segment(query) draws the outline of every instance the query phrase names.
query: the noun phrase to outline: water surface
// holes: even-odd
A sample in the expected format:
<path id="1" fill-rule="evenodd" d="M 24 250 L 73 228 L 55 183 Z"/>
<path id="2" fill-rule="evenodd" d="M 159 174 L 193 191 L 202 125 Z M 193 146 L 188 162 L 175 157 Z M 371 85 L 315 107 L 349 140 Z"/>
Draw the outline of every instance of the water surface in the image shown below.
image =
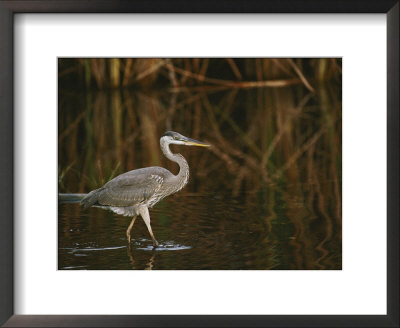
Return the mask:
<path id="1" fill-rule="evenodd" d="M 164 93 L 157 94 L 125 90 L 101 92 L 89 91 L 82 93 L 61 91 L 59 97 L 59 193 L 86 193 L 100 186 L 118 174 L 137 168 L 155 165 L 165 167 L 176 175 L 178 166 L 164 158 L 159 147 L 159 138 L 167 130 L 174 130 L 184 135 L 208 142 L 213 145 L 210 149 L 172 146 L 173 152 L 180 152 L 188 161 L 191 173 L 189 183 L 182 191 L 163 200 L 150 211 L 152 229 L 161 246 L 154 249 L 143 219 L 137 219 L 132 232 L 132 242 L 128 245 L 125 234 L 131 219 L 99 208 L 82 209 L 78 203 L 59 202 L 58 233 L 58 268 L 68 270 L 127 270 L 136 269 L 181 270 L 236 270 L 240 269 L 265 270 L 336 270 L 342 267 L 341 232 L 341 106 L 340 88 L 321 86 L 314 95 L 301 86 L 279 89 L 233 90 L 179 94 Z"/>

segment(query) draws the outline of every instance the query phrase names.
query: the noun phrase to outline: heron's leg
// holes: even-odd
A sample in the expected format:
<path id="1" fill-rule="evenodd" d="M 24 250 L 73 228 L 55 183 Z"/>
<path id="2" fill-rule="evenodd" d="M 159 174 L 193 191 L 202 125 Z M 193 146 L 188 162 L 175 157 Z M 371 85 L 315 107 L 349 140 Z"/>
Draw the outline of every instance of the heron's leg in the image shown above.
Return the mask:
<path id="1" fill-rule="evenodd" d="M 152 229 L 150 223 L 150 217 L 148 209 L 146 206 L 143 206 L 139 207 L 139 212 L 143 219 L 147 227 L 151 237 L 153 241 L 153 245 L 156 247 L 159 245 L 153 234 Z"/>
<path id="2" fill-rule="evenodd" d="M 137 217 L 136 215 L 135 215 L 132 220 L 126 232 L 127 240 L 128 238 L 128 243 L 130 243 L 131 237 L 131 230 Z"/>

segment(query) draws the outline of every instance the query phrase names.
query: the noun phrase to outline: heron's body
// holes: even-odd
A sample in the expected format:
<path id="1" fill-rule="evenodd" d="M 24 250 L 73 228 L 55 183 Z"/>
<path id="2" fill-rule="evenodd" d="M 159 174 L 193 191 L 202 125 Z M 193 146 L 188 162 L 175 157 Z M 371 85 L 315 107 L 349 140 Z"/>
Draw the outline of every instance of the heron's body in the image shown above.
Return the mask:
<path id="1" fill-rule="evenodd" d="M 150 217 L 147 209 L 151 208 L 163 198 L 172 194 L 180 190 L 187 184 L 189 177 L 189 167 L 187 162 L 183 156 L 179 154 L 173 154 L 169 148 L 169 144 L 195 145 L 198 146 L 208 146 L 207 144 L 185 137 L 175 132 L 167 132 L 160 140 L 161 149 L 167 158 L 177 163 L 180 168 L 179 172 L 176 176 L 166 169 L 161 167 L 150 167 L 133 170 L 122 174 L 109 181 L 105 185 L 98 189 L 91 191 L 81 202 L 85 208 L 92 206 L 98 206 L 109 209 L 118 214 L 126 216 L 133 216 L 132 222 L 128 228 L 127 233 L 128 241 L 130 241 L 130 234 L 132 227 L 137 215 L 141 215 L 147 226 L 155 246 L 159 245 L 153 235 L 150 224 Z"/>
<path id="2" fill-rule="evenodd" d="M 174 184 L 175 176 L 171 172 L 164 168 L 160 167 L 148 167 L 130 171 L 122 174 L 111 180 L 102 187 L 92 191 L 86 196 L 83 202 L 85 208 L 95 205 L 108 208 L 119 215 L 130 216 L 139 215 L 138 207 L 143 206 L 151 208 L 163 198 L 180 190 L 186 185 L 189 177 L 189 170 L 178 186 Z"/>

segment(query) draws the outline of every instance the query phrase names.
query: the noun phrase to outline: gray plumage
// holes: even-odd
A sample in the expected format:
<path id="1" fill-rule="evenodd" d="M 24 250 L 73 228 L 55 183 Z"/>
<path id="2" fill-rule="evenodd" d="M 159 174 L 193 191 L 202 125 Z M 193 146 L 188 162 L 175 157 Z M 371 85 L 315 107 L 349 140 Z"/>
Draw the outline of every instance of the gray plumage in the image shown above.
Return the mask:
<path id="1" fill-rule="evenodd" d="M 150 167 L 133 170 L 122 174 L 109 181 L 105 185 L 98 189 L 92 191 L 83 198 L 81 202 L 84 208 L 96 206 L 109 209 L 118 214 L 134 217 L 127 231 L 128 240 L 130 241 L 130 232 L 137 215 L 141 215 L 145 221 L 153 240 L 154 246 L 158 245 L 151 231 L 148 209 L 152 207 L 163 198 L 180 190 L 187 184 L 189 177 L 189 167 L 187 162 L 183 156 L 179 154 L 173 154 L 169 148 L 169 144 L 174 144 L 198 146 L 209 146 L 202 142 L 185 137 L 175 132 L 166 132 L 160 140 L 160 146 L 165 156 L 178 164 L 180 168 L 179 172 L 176 176 L 166 169 L 161 167 Z"/>
<path id="2" fill-rule="evenodd" d="M 120 175 L 106 183 L 103 187 L 92 191 L 81 201 L 85 209 L 96 204 L 105 207 L 109 207 L 112 211 L 125 216 L 129 216 L 138 215 L 137 207 L 143 205 L 151 208 L 160 200 L 170 194 L 168 191 L 173 189 L 167 186 L 175 180 L 175 176 L 166 169 L 159 167 L 148 167 L 127 172 Z M 183 181 L 184 185 L 187 181 Z"/>

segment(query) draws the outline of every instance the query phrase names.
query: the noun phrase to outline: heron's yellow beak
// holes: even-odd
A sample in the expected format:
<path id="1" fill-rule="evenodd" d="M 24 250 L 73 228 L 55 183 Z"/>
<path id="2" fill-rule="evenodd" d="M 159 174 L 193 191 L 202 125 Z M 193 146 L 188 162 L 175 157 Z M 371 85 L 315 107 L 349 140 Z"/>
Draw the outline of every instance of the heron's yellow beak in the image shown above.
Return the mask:
<path id="1" fill-rule="evenodd" d="M 201 141 L 195 140 L 196 139 L 186 138 L 184 141 L 186 145 L 191 146 L 192 146 L 209 147 L 210 145 Z"/>

